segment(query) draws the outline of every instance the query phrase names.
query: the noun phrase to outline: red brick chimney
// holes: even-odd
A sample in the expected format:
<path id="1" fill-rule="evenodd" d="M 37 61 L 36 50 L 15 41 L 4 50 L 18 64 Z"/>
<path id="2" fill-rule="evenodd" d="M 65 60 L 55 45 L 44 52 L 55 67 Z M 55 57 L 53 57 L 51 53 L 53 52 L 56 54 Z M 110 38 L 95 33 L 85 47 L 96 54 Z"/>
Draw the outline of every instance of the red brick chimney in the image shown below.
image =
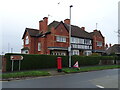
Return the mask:
<path id="1" fill-rule="evenodd" d="M 85 27 L 81 27 L 82 30 L 85 30 Z"/>
<path id="2" fill-rule="evenodd" d="M 106 42 L 105 49 L 108 49 L 108 44 Z"/>
<path id="3" fill-rule="evenodd" d="M 42 31 L 43 29 L 43 20 L 39 21 L 39 30 Z"/>
<path id="4" fill-rule="evenodd" d="M 64 22 L 66 24 L 70 24 L 70 19 L 65 19 Z"/>
<path id="5" fill-rule="evenodd" d="M 44 17 L 43 20 L 43 21 L 47 26 L 48 22 L 48 17 Z"/>
<path id="6" fill-rule="evenodd" d="M 97 30 L 94 30 L 95 33 Z"/>
<path id="7" fill-rule="evenodd" d="M 48 17 L 44 17 L 43 20 L 39 21 L 39 30 L 42 31 L 44 32 L 42 33 L 47 32 L 48 28 Z"/>
<path id="8" fill-rule="evenodd" d="M 108 44 L 106 42 L 106 48 L 108 48 Z"/>

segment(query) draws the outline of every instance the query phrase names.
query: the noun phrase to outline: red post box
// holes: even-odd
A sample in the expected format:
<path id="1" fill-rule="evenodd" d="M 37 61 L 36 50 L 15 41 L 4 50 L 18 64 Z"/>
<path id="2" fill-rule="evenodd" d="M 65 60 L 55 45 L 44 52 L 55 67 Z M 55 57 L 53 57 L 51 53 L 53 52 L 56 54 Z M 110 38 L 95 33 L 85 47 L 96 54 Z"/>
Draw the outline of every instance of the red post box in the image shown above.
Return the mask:
<path id="1" fill-rule="evenodd" d="M 61 57 L 57 57 L 57 66 L 58 72 L 62 72 L 62 58 Z"/>

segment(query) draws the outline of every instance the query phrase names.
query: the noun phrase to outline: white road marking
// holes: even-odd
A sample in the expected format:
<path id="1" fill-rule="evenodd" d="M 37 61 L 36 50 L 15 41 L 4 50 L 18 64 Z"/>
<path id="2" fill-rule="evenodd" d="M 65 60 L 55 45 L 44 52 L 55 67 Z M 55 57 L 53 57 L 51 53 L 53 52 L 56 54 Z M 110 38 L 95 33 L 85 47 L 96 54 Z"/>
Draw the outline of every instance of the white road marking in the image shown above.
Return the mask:
<path id="1" fill-rule="evenodd" d="M 0 85 L 2 82 L 9 82 L 7 81 L 0 81 Z"/>
<path id="2" fill-rule="evenodd" d="M 100 88 L 105 88 L 103 86 L 97 85 L 96 86 Z"/>

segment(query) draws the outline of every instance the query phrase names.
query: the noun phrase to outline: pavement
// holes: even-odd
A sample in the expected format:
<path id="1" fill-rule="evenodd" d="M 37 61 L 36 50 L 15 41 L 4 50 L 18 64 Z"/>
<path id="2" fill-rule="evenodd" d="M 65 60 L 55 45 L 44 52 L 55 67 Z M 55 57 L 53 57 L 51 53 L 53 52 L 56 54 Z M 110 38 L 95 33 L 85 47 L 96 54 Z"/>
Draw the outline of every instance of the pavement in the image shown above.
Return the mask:
<path id="1" fill-rule="evenodd" d="M 53 76 L 58 75 L 64 75 L 66 73 L 62 72 L 58 72 L 57 70 L 49 70 L 51 71 L 47 71 Z"/>
<path id="2" fill-rule="evenodd" d="M 56 75 L 65 75 L 66 73 L 63 72 L 58 72 L 57 68 L 49 68 L 49 69 L 39 69 L 40 71 L 46 71 L 49 72 L 51 74 L 51 76 L 56 76 Z M 2 78 L 0 78 L 0 81 L 12 81 L 12 80 L 30 79 L 30 78 L 35 78 L 35 77 L 23 77 L 23 78 L 9 78 L 9 79 L 2 79 Z M 39 77 L 47 77 L 47 76 L 39 76 Z M 85 67 L 80 67 L 80 68 L 85 68 Z M 29 70 L 24 70 L 24 71 L 29 71 Z M 91 67 L 91 66 L 87 66 L 87 67 Z M 17 71 L 15 71 L 16 73 Z M 9 73 L 8 71 L 7 73 Z M 30 70 L 30 71 L 32 71 Z M 37 71 L 39 71 L 37 70 Z M 94 66 L 93 67 L 94 67 Z M 35 71 L 35 70 L 34 70 Z"/>

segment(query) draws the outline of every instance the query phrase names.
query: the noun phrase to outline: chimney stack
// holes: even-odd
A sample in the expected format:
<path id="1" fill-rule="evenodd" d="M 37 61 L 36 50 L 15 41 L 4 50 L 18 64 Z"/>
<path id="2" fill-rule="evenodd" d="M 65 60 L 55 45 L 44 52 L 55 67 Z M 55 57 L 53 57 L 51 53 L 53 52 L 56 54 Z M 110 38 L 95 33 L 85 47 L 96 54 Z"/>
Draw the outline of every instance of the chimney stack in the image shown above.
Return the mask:
<path id="1" fill-rule="evenodd" d="M 44 17 L 43 20 L 39 21 L 39 30 L 44 32 L 42 33 L 45 33 L 48 29 L 48 17 Z"/>
<path id="2" fill-rule="evenodd" d="M 110 47 L 113 45 L 110 43 L 109 46 Z"/>
<path id="3" fill-rule="evenodd" d="M 70 24 L 70 19 L 65 19 L 64 22 L 66 24 Z"/>
<path id="4" fill-rule="evenodd" d="M 108 49 L 108 44 L 106 42 L 105 48 Z"/>
<path id="5" fill-rule="evenodd" d="M 98 31 L 96 30 L 98 29 L 94 30 L 94 32 Z"/>
<path id="6" fill-rule="evenodd" d="M 47 26 L 48 22 L 48 17 L 44 17 L 43 20 L 43 21 Z"/>
<path id="7" fill-rule="evenodd" d="M 43 27 L 43 20 L 39 21 L 39 30 L 42 31 Z"/>
<path id="8" fill-rule="evenodd" d="M 81 27 L 82 30 L 85 30 L 85 27 Z"/>
<path id="9" fill-rule="evenodd" d="M 106 42 L 106 48 L 108 48 L 108 44 Z"/>

